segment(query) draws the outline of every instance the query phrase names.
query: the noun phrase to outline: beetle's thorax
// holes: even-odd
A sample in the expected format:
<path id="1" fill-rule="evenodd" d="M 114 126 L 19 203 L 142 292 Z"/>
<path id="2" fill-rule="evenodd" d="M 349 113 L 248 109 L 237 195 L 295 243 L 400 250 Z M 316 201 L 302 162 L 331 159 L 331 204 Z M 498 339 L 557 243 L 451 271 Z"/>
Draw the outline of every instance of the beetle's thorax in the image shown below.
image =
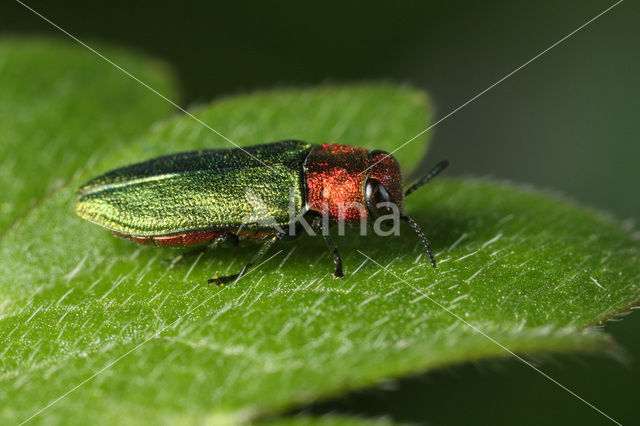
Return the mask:
<path id="1" fill-rule="evenodd" d="M 372 153 L 363 148 L 344 145 L 327 143 L 314 147 L 307 157 L 305 163 L 305 176 L 307 188 L 307 209 L 329 216 L 330 220 L 354 224 L 360 222 L 363 218 L 369 221 L 370 217 L 365 198 L 365 185 L 368 178 L 373 178 L 388 186 L 389 192 L 402 210 L 402 180 L 399 168 L 395 159 L 389 155 L 384 158 L 380 154 Z"/>

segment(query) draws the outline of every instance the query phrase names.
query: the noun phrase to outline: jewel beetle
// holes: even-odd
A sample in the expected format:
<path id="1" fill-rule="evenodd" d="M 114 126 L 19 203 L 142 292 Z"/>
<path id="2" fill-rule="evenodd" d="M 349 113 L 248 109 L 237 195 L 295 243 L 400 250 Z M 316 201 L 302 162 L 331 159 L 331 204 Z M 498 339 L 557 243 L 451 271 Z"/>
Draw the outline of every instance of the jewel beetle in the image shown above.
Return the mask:
<path id="1" fill-rule="evenodd" d="M 434 177 L 449 164 L 444 160 L 428 174 L 404 191 L 400 167 L 393 156 L 383 151 L 330 143 L 316 145 L 296 140 L 287 140 L 273 143 L 250 146 L 240 149 L 202 150 L 164 156 L 110 171 L 89 181 L 78 188 L 75 209 L 80 217 L 106 228 L 119 237 L 130 239 L 138 243 L 180 248 L 194 246 L 206 247 L 246 240 L 261 242 L 261 246 L 246 265 L 236 274 L 209 279 L 210 283 L 223 284 L 240 278 L 267 253 L 270 247 L 286 234 L 282 227 L 294 229 L 293 236 L 301 230 L 292 227 L 292 217 L 310 219 L 312 228 L 321 231 L 334 259 L 334 277 L 343 277 L 341 257 L 328 232 L 329 223 L 341 221 L 348 225 L 371 221 L 389 211 L 381 205 L 395 204 L 400 219 L 408 223 L 420 238 L 432 265 L 436 266 L 428 240 L 417 223 L 404 213 L 404 198 Z M 257 210 L 247 195 L 248 188 L 264 208 Z M 364 208 L 344 208 L 345 205 L 360 205 Z M 261 216 L 268 216 L 272 222 L 264 222 Z"/>

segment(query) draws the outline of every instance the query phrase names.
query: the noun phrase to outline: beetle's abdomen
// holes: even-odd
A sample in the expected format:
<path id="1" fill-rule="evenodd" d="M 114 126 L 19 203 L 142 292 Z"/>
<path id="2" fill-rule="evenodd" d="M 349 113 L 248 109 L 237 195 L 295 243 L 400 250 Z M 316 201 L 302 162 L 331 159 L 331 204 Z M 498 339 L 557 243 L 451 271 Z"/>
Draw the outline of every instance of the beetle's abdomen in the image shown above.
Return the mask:
<path id="1" fill-rule="evenodd" d="M 227 234 L 234 234 L 235 230 L 231 229 L 219 230 L 199 231 L 166 236 L 136 236 L 113 232 L 114 235 L 118 237 L 131 240 L 139 244 L 150 244 L 160 247 L 173 247 L 178 248 L 195 246 L 205 244 L 216 240 L 219 236 Z M 275 230 L 255 230 L 243 229 L 236 235 L 239 240 L 259 240 L 274 234 Z"/>
<path id="2" fill-rule="evenodd" d="M 113 232 L 114 235 L 118 237 L 131 240 L 139 244 L 152 244 L 157 246 L 178 247 L 186 247 L 198 245 L 214 240 L 221 234 L 217 231 L 202 231 L 198 232 L 186 233 L 168 236 L 158 236 L 154 237 L 148 236 L 136 236 Z"/>

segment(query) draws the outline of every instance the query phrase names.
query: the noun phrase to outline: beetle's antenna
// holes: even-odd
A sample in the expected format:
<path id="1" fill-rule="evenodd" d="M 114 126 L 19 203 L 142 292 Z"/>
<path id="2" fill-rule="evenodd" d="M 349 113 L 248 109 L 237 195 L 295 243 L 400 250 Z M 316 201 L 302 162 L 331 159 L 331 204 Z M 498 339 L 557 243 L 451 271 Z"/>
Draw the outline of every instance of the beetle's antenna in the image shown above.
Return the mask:
<path id="1" fill-rule="evenodd" d="M 430 244 L 427 238 L 419 226 L 414 220 L 409 217 L 405 215 L 400 215 L 400 219 L 405 221 L 411 226 L 421 239 L 433 267 L 436 268 L 436 263 L 431 249 Z"/>
<path id="2" fill-rule="evenodd" d="M 446 168 L 449 164 L 448 160 L 443 160 L 436 165 L 429 173 L 408 188 L 405 192 L 405 197 L 413 192 L 420 187 L 427 183 L 435 177 Z"/>

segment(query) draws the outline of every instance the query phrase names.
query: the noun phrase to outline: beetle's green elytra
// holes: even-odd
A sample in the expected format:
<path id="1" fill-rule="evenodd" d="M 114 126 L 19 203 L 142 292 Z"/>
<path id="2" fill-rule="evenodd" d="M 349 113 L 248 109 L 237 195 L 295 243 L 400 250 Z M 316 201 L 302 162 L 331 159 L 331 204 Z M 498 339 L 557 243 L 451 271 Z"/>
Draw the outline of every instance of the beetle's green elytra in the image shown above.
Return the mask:
<path id="1" fill-rule="evenodd" d="M 245 148 L 249 152 L 273 168 L 266 167 L 240 149 L 195 151 L 156 158 L 149 161 L 114 170 L 89 181 L 78 189 L 77 213 L 83 218 L 122 234 L 138 236 L 163 236 L 180 233 L 240 226 L 244 217 L 252 211 L 245 198 L 245 188 L 259 188 L 262 199 L 279 224 L 286 224 L 289 216 L 289 192 L 292 187 L 295 191 L 297 210 L 303 209 L 304 183 L 301 178 L 304 159 L 311 148 L 310 144 L 294 141 L 276 143 Z"/>

